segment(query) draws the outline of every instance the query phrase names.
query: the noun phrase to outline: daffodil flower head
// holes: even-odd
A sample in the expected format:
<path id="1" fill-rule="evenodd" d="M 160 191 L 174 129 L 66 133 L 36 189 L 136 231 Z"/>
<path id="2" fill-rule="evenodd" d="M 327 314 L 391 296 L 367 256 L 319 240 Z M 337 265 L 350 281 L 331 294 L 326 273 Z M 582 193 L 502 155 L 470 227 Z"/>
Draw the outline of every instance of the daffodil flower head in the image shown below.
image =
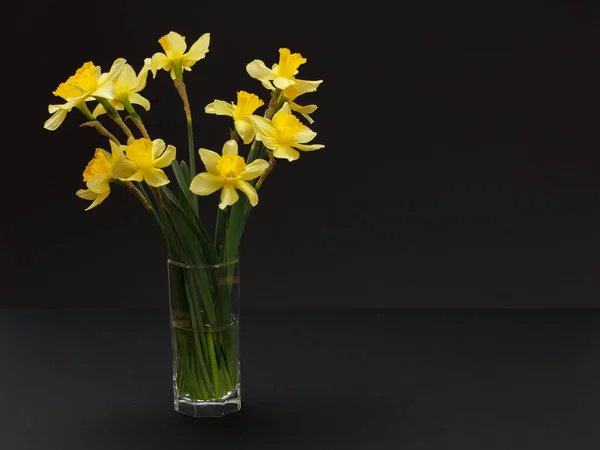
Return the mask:
<path id="1" fill-rule="evenodd" d="M 311 151 L 323 148 L 325 145 L 317 144 L 306 144 L 315 138 L 318 134 L 300 122 L 298 118 L 292 114 L 289 104 L 286 102 L 280 110 L 275 114 L 271 120 L 255 115 L 250 116 L 249 119 L 256 132 L 258 137 L 263 143 L 265 147 L 273 151 L 273 156 L 277 158 L 282 158 L 291 161 L 298 159 L 300 154 L 297 150 L 307 151 Z"/>
<path id="2" fill-rule="evenodd" d="M 236 189 L 242 191 L 248 198 L 251 205 L 255 207 L 258 203 L 258 195 L 255 189 L 248 181 L 260 177 L 268 167 L 269 163 L 262 159 L 257 159 L 246 165 L 244 158 L 238 155 L 238 143 L 234 140 L 229 140 L 224 144 L 221 155 L 213 151 L 201 148 L 199 152 L 201 159 L 208 171 L 195 176 L 190 185 L 190 190 L 195 194 L 201 196 L 209 195 L 222 188 L 219 207 L 223 209 L 234 204 L 240 199 Z"/>
<path id="3" fill-rule="evenodd" d="M 295 76 L 298 72 L 298 68 L 303 64 L 307 62 L 306 58 L 302 57 L 300 53 L 291 53 L 289 49 L 280 47 L 279 52 L 280 55 L 278 64 L 274 64 L 270 70 L 262 60 L 254 60 L 246 66 L 247 71 L 251 77 L 259 80 L 267 89 L 274 90 L 276 88 L 284 90 L 285 89 L 301 80 L 296 80 Z"/>
<path id="4" fill-rule="evenodd" d="M 255 112 L 257 108 L 265 104 L 257 95 L 242 91 L 237 92 L 237 104 L 233 103 L 229 103 L 221 100 L 216 100 L 205 107 L 205 112 L 211 114 L 224 115 L 232 117 L 234 121 L 234 126 L 237 132 L 240 136 L 245 144 L 251 143 L 255 136 L 255 132 L 248 118 L 251 115 Z"/>
<path id="5" fill-rule="evenodd" d="M 136 104 L 142 106 L 147 112 L 150 108 L 150 102 L 138 93 L 146 87 L 147 76 L 151 65 L 151 58 L 146 58 L 144 65 L 137 76 L 135 71 L 131 65 L 125 64 L 119 75 L 114 82 L 114 98 L 108 101 L 116 110 L 123 110 L 131 107 L 129 105 Z M 102 105 L 98 104 L 94 110 L 92 115 L 97 116 L 106 112 Z"/>
<path id="6" fill-rule="evenodd" d="M 86 210 L 86 211 L 96 207 L 106 199 L 110 193 L 110 182 L 112 178 L 112 165 L 114 160 L 113 155 L 100 148 L 96 149 L 93 159 L 87 165 L 83 173 L 83 180 L 86 184 L 87 189 L 81 189 L 76 192 L 76 195 L 84 199 L 92 201 L 92 203 Z"/>
<path id="7" fill-rule="evenodd" d="M 175 158 L 176 154 L 176 149 L 173 145 L 166 146 L 162 139 L 155 139 L 154 141 L 144 138 L 131 141 L 127 146 L 119 146 L 114 145 L 116 152 L 119 156 L 117 160 L 113 165 L 113 177 L 128 181 L 144 181 L 150 186 L 157 187 L 165 185 L 169 183 L 169 179 L 162 169 L 170 165 Z"/>
<path id="8" fill-rule="evenodd" d="M 58 105 L 48 105 L 48 112 L 53 115 L 45 122 L 44 127 L 49 130 L 56 130 L 64 120 L 68 112 L 74 107 L 80 106 L 83 102 L 92 100 L 95 98 L 104 98 L 110 100 L 114 98 L 114 81 L 118 77 L 126 62 L 124 58 L 118 58 L 113 64 L 108 73 L 102 73 L 100 66 L 95 66 L 91 61 L 84 64 L 66 81 L 60 84 L 53 93 L 56 96 L 64 99 L 66 103 Z"/>
<path id="9" fill-rule="evenodd" d="M 158 40 L 165 53 L 156 52 L 151 59 L 151 70 L 155 78 L 157 70 L 163 69 L 169 71 L 172 79 L 181 79 L 183 70 L 191 70 L 191 67 L 198 61 L 204 58 L 209 50 L 210 38 L 210 33 L 203 34 L 190 48 L 186 53 L 187 45 L 185 41 L 185 37 L 173 31 L 172 31 Z"/>

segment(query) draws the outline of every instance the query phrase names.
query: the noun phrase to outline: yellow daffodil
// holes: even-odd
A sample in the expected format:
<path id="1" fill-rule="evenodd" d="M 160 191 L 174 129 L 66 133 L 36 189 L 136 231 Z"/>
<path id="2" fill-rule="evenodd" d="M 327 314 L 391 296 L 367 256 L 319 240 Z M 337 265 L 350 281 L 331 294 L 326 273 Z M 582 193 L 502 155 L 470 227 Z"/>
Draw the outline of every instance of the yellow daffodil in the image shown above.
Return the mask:
<path id="1" fill-rule="evenodd" d="M 66 100 L 66 103 L 60 104 L 49 105 L 48 110 L 52 116 L 45 122 L 44 127 L 49 130 L 56 130 L 64 120 L 68 112 L 74 107 L 82 106 L 83 102 L 92 100 L 95 98 L 105 98 L 110 100 L 114 98 L 114 81 L 118 77 L 126 62 L 125 59 L 119 58 L 113 64 L 108 73 L 102 73 L 100 66 L 96 66 L 91 62 L 87 62 L 72 76 L 65 82 L 60 84 L 53 94 Z"/>
<path id="2" fill-rule="evenodd" d="M 175 158 L 176 150 L 172 145 L 166 146 L 162 139 L 156 139 L 153 141 L 145 138 L 141 138 L 131 142 L 129 145 L 118 148 L 117 153 L 121 156 L 124 148 L 124 157 L 120 157 L 114 162 L 112 172 L 114 177 L 122 179 L 126 181 L 145 181 L 149 186 L 158 187 L 170 183 L 162 168 L 168 167 Z"/>
<path id="3" fill-rule="evenodd" d="M 89 210 L 97 206 L 105 200 L 110 193 L 110 182 L 113 177 L 112 172 L 112 168 L 113 164 L 118 157 L 118 147 L 111 141 L 112 154 L 100 148 L 96 149 L 94 157 L 87 165 L 83 173 L 83 180 L 86 184 L 87 189 L 81 189 L 76 192 L 76 195 L 84 199 L 92 201 L 92 203 L 85 211 Z"/>
<path id="4" fill-rule="evenodd" d="M 250 143 L 255 138 L 255 133 L 253 128 L 248 119 L 248 117 L 254 113 L 256 109 L 265 104 L 258 96 L 240 90 L 237 94 L 237 105 L 233 103 L 229 103 L 221 100 L 216 100 L 205 107 L 205 112 L 211 114 L 224 115 L 232 117 L 234 121 L 234 126 L 237 132 L 240 136 L 245 144 Z"/>
<path id="5" fill-rule="evenodd" d="M 291 161 L 298 159 L 300 154 L 296 149 L 306 151 L 316 150 L 324 147 L 324 145 L 318 144 L 306 144 L 315 138 L 317 133 L 301 123 L 297 117 L 292 114 L 289 104 L 286 102 L 280 110 L 275 114 L 271 120 L 255 115 L 250 116 L 249 119 L 255 130 L 258 137 L 268 149 L 273 150 L 273 156 L 277 158 L 282 158 Z"/>
<path id="6" fill-rule="evenodd" d="M 199 153 L 207 171 L 194 176 L 189 189 L 195 194 L 201 196 L 209 195 L 222 188 L 219 207 L 223 209 L 237 202 L 239 198 L 236 189 L 241 190 L 248 198 L 252 206 L 256 206 L 258 202 L 258 194 L 252 185 L 248 181 L 260 177 L 269 165 L 267 161 L 258 158 L 247 166 L 243 157 L 238 156 L 238 146 L 236 140 L 229 140 L 223 145 L 222 156 L 211 150 L 200 148 Z"/>
<path id="7" fill-rule="evenodd" d="M 191 70 L 191 67 L 198 61 L 204 58 L 209 49 L 210 37 L 209 33 L 203 34 L 190 48 L 188 52 L 186 52 L 187 47 L 184 36 L 172 31 L 158 40 L 163 49 L 164 53 L 159 52 L 154 54 L 151 59 L 151 70 L 155 78 L 157 70 L 163 69 L 169 71 L 173 80 L 179 77 L 183 70 Z"/>
<path id="8" fill-rule="evenodd" d="M 294 77 L 298 72 L 299 66 L 308 60 L 297 53 L 291 54 L 290 50 L 286 48 L 279 48 L 280 57 L 278 64 L 274 64 L 270 70 L 262 60 L 254 60 L 246 66 L 247 71 L 251 77 L 259 80 L 267 89 L 274 90 L 275 87 L 284 90 L 293 85 L 304 82 L 304 80 L 298 80 Z M 321 83 L 319 82 L 308 82 L 311 83 Z"/>
<path id="9" fill-rule="evenodd" d="M 121 72 L 114 82 L 114 98 L 108 101 L 116 110 L 122 110 L 132 104 L 136 104 L 142 106 L 147 112 L 150 108 L 150 102 L 138 93 L 145 88 L 148 72 L 150 69 L 151 62 L 150 58 L 146 58 L 144 66 L 137 75 L 131 65 L 125 64 Z M 106 112 L 102 105 L 98 104 L 94 110 L 92 115 L 97 116 Z"/>

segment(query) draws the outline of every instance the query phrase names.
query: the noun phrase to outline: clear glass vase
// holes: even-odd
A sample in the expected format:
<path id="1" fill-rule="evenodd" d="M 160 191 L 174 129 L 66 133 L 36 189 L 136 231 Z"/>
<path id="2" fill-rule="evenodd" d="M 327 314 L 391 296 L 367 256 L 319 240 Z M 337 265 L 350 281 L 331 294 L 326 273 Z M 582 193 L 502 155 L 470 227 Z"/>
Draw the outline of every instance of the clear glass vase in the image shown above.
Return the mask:
<path id="1" fill-rule="evenodd" d="M 172 348 L 174 404 L 175 411 L 193 417 L 221 417 L 237 411 L 241 408 L 239 351 L 239 265 L 237 260 L 209 266 L 193 266 L 169 260 L 168 267 Z"/>

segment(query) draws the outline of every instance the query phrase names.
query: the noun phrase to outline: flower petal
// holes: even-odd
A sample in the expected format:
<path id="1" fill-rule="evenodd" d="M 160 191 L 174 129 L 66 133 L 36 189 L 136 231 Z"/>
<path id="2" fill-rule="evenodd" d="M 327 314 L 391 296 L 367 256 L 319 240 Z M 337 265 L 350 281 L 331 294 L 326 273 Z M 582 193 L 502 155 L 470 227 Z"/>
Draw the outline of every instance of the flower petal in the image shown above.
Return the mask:
<path id="1" fill-rule="evenodd" d="M 147 112 L 150 108 L 150 102 L 144 97 L 137 93 L 133 93 L 129 95 L 129 100 L 131 104 L 136 104 L 142 106 Z"/>
<path id="2" fill-rule="evenodd" d="M 89 190 L 79 190 L 75 193 L 78 197 L 88 200 L 93 200 L 92 204 L 85 209 L 87 211 L 94 208 L 100 204 L 108 197 L 109 193 L 101 194 L 97 194 L 93 192 Z"/>
<path id="3" fill-rule="evenodd" d="M 274 119 L 280 114 L 292 114 L 290 106 L 288 102 L 286 101 L 278 111 L 274 114 L 273 119 Z"/>
<path id="4" fill-rule="evenodd" d="M 236 141 L 232 139 L 227 141 L 224 145 L 222 149 L 222 155 L 238 155 L 238 145 Z"/>
<path id="5" fill-rule="evenodd" d="M 271 121 L 265 118 L 255 115 L 249 115 L 248 119 L 256 132 L 258 134 L 261 136 L 261 140 L 264 140 L 265 137 L 269 137 L 274 139 L 276 134 L 274 127 Z"/>
<path id="6" fill-rule="evenodd" d="M 124 145 L 119 146 L 111 140 L 109 140 L 109 142 L 111 149 L 112 162 L 113 166 L 114 164 L 118 159 L 122 157 L 124 158 L 124 149 L 126 149 L 126 146 Z"/>
<path id="7" fill-rule="evenodd" d="M 311 114 L 315 112 L 318 108 L 316 104 L 307 105 L 303 106 L 293 102 L 290 102 L 290 106 L 292 110 L 301 114 Z"/>
<path id="8" fill-rule="evenodd" d="M 241 180 L 251 180 L 256 178 L 262 175 L 270 164 L 267 161 L 262 159 L 255 159 L 251 164 L 246 165 L 245 170 L 241 175 Z"/>
<path id="9" fill-rule="evenodd" d="M 143 67 L 137 75 L 135 84 L 133 88 L 133 92 L 138 92 L 144 89 L 146 85 L 148 72 L 150 71 L 151 65 L 151 58 L 145 58 Z"/>
<path id="10" fill-rule="evenodd" d="M 152 56 L 151 61 L 151 66 L 150 68 L 152 72 L 154 77 L 156 76 L 156 72 L 161 69 L 170 70 L 170 61 L 168 57 L 163 53 L 157 52 Z"/>
<path id="11" fill-rule="evenodd" d="M 98 194 L 106 194 L 110 192 L 110 187 L 109 182 L 112 177 L 110 173 L 105 174 L 100 174 L 92 176 L 87 182 L 86 185 L 90 190 Z"/>
<path id="12" fill-rule="evenodd" d="M 306 127 L 304 129 L 296 134 L 292 137 L 292 145 L 296 143 L 304 143 L 308 142 L 312 140 L 316 137 L 317 133 L 313 131 L 310 128 Z"/>
<path id="13" fill-rule="evenodd" d="M 217 165 L 221 158 L 221 156 L 217 153 L 208 149 L 200 148 L 199 153 L 201 159 L 207 171 L 212 174 L 218 175 Z"/>
<path id="14" fill-rule="evenodd" d="M 273 83 L 276 87 L 283 90 L 295 84 L 295 80 L 283 77 L 278 77 L 274 78 Z"/>
<path id="15" fill-rule="evenodd" d="M 98 195 L 94 201 L 92 203 L 85 211 L 88 211 L 94 208 L 99 205 L 108 197 L 109 193 L 105 193 L 107 194 L 102 194 Z"/>
<path id="16" fill-rule="evenodd" d="M 183 65 L 189 67 L 193 66 L 196 62 L 204 58 L 209 50 L 210 38 L 210 33 L 205 33 L 193 44 L 188 52 L 183 55 L 182 62 Z"/>
<path id="17" fill-rule="evenodd" d="M 262 139 L 256 139 L 261 141 L 265 147 L 271 150 L 275 150 L 279 145 L 278 141 L 275 138 L 264 136 L 263 135 Z M 259 137 L 257 134 L 257 138 Z"/>
<path id="18" fill-rule="evenodd" d="M 219 209 L 224 209 L 228 206 L 235 204 L 239 200 L 239 196 L 236 191 L 234 187 L 230 185 L 224 185 L 221 194 L 221 201 L 219 205 Z"/>
<path id="19" fill-rule="evenodd" d="M 295 79 L 294 90 L 298 91 L 298 95 L 302 94 L 316 91 L 318 87 L 324 80 L 318 80 L 314 81 L 304 80 Z"/>
<path id="20" fill-rule="evenodd" d="M 224 184 L 224 179 L 220 176 L 208 172 L 204 172 L 195 176 L 192 181 L 190 187 L 190 191 L 197 195 L 204 196 L 209 195 L 222 188 Z"/>
<path id="21" fill-rule="evenodd" d="M 242 139 L 244 144 L 249 144 L 253 140 L 255 136 L 255 132 L 253 126 L 249 123 L 243 120 L 235 120 L 234 125 L 235 129 Z"/>
<path id="22" fill-rule="evenodd" d="M 248 64 L 247 63 L 246 69 L 249 75 L 253 78 L 263 81 L 274 80 L 275 76 L 274 72 L 266 66 L 263 61 L 259 60 L 255 60 Z"/>
<path id="23" fill-rule="evenodd" d="M 184 54 L 187 47 L 184 37 L 178 33 L 172 31 L 168 33 L 167 38 L 168 46 L 166 50 L 166 53 L 169 57 L 174 56 L 179 58 Z"/>
<path id="24" fill-rule="evenodd" d="M 273 152 L 273 156 L 277 158 L 287 159 L 289 161 L 293 161 L 299 158 L 300 154 L 299 152 L 290 146 L 286 145 L 279 145 Z"/>
<path id="25" fill-rule="evenodd" d="M 205 107 L 205 113 L 211 114 L 224 115 L 233 117 L 234 111 L 234 106 L 230 103 L 220 100 L 216 100 Z"/>
<path id="26" fill-rule="evenodd" d="M 97 89 L 90 94 L 90 96 L 104 98 L 109 100 L 114 98 L 114 86 L 113 82 L 108 80 L 97 88 Z"/>
<path id="27" fill-rule="evenodd" d="M 102 104 L 99 103 L 94 109 L 91 114 L 95 117 L 106 113 L 106 112 Z"/>
<path id="28" fill-rule="evenodd" d="M 76 192 L 77 196 L 83 199 L 92 201 L 96 199 L 97 198 L 99 194 L 95 193 L 89 189 L 81 189 Z"/>
<path id="29" fill-rule="evenodd" d="M 112 169 L 112 163 L 113 159 L 112 154 L 101 148 L 97 148 L 96 150 L 101 152 L 105 157 L 110 164 Z"/>
<path id="30" fill-rule="evenodd" d="M 312 151 L 320 149 L 325 147 L 324 145 L 320 144 L 306 144 L 294 143 L 296 144 L 291 144 L 296 148 L 305 151 Z"/>
<path id="31" fill-rule="evenodd" d="M 273 91 L 275 90 L 275 86 L 273 86 L 272 82 L 267 80 L 260 80 L 263 86 L 267 89 Z"/>
<path id="32" fill-rule="evenodd" d="M 157 187 L 165 185 L 169 183 L 169 180 L 163 170 L 151 167 L 143 170 L 143 177 L 146 182 L 149 186 Z"/>
<path id="33" fill-rule="evenodd" d="M 123 179 L 131 178 L 132 181 L 142 181 L 142 176 L 137 164 L 125 157 L 121 149 L 115 149 L 116 145 L 111 149 L 113 150 L 112 175 L 114 178 Z"/>
<path id="34" fill-rule="evenodd" d="M 176 149 L 173 145 L 168 145 L 166 149 L 158 159 L 154 160 L 154 167 L 159 168 L 163 168 L 168 167 L 172 163 L 175 158 L 176 154 Z"/>
<path id="35" fill-rule="evenodd" d="M 317 105 L 310 105 L 302 106 L 297 104 L 293 102 L 290 102 L 291 109 L 296 112 L 300 113 L 309 123 L 310 124 L 314 123 L 314 121 L 309 115 L 316 111 L 318 109 Z"/>
<path id="36" fill-rule="evenodd" d="M 134 70 L 132 66 L 128 64 L 125 64 L 119 76 L 118 81 L 119 85 L 129 90 L 133 89 L 137 83 L 137 78 Z"/>
<path id="37" fill-rule="evenodd" d="M 126 178 L 123 179 L 126 181 L 133 181 L 142 182 L 144 179 L 144 174 L 142 170 L 137 170 L 134 174 Z"/>
<path id="38" fill-rule="evenodd" d="M 152 156 L 153 160 L 154 160 L 158 159 L 165 149 L 166 147 L 164 140 L 160 139 L 156 139 L 152 141 Z"/>
<path id="39" fill-rule="evenodd" d="M 44 123 L 44 128 L 48 130 L 54 131 L 61 125 L 65 118 L 67 114 L 67 110 L 61 109 L 55 111 L 53 115 Z"/>
<path id="40" fill-rule="evenodd" d="M 258 195 L 256 191 L 253 186 L 248 183 L 247 181 L 237 180 L 235 186 L 235 187 L 243 192 L 248 198 L 250 203 L 254 208 L 258 203 Z"/>
<path id="41" fill-rule="evenodd" d="M 124 58 L 117 58 L 113 63 L 108 74 L 108 78 L 109 80 L 114 82 L 120 75 L 124 67 L 125 67 L 126 61 Z"/>
<path id="42" fill-rule="evenodd" d="M 48 105 L 48 112 L 51 114 L 55 113 L 57 111 L 62 109 L 67 111 L 71 109 L 72 108 L 66 108 L 65 105 L 69 104 L 67 103 L 66 103 L 62 105 L 53 104 L 55 105 Z"/>

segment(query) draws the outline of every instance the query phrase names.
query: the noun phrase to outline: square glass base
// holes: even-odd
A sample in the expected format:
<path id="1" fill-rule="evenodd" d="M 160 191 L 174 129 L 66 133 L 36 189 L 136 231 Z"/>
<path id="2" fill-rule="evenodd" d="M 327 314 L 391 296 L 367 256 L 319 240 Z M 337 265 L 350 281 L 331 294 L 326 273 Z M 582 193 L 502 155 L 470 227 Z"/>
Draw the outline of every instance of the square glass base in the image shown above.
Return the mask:
<path id="1" fill-rule="evenodd" d="M 241 410 L 241 394 L 239 385 L 236 390 L 223 399 L 219 400 L 205 401 L 194 401 L 184 397 L 176 397 L 174 401 L 174 410 L 180 413 L 195 418 L 219 418 Z"/>

